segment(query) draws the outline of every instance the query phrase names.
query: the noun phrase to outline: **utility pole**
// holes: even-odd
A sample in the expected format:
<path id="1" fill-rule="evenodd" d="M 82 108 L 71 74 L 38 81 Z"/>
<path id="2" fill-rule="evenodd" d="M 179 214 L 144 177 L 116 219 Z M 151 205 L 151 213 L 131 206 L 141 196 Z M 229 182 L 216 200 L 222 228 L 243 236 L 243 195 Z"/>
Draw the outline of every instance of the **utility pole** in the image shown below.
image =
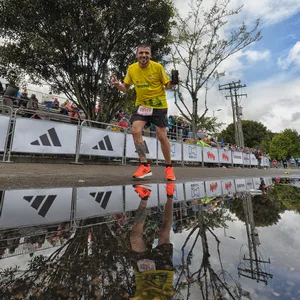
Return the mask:
<path id="1" fill-rule="evenodd" d="M 247 98 L 247 94 L 239 94 L 238 92 L 240 88 L 246 87 L 246 84 L 242 85 L 240 80 L 236 82 L 232 82 L 227 84 L 219 85 L 219 90 L 229 90 L 229 95 L 225 95 L 226 99 L 230 98 L 231 102 L 233 118 L 233 124 L 234 128 L 235 140 L 236 145 L 240 147 L 244 147 L 244 137 L 242 127 L 241 116 L 242 118 L 242 107 L 240 107 L 238 101 L 240 96 L 241 97 L 246 96 Z"/>

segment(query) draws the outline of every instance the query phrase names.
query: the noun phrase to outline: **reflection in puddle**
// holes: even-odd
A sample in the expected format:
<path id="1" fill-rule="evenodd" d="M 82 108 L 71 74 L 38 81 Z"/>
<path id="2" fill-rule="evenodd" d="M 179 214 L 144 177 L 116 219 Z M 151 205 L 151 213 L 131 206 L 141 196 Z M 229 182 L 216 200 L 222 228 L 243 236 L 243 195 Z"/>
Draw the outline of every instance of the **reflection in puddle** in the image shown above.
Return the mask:
<path id="1" fill-rule="evenodd" d="M 297 179 L 248 178 L 180 183 L 75 188 L 16 190 L 1 191 L 0 196 L 0 299 L 195 299 L 271 299 L 277 296 L 281 299 L 299 299 L 300 265 L 297 258 L 300 244 L 297 233 L 300 228 L 300 196 Z"/>

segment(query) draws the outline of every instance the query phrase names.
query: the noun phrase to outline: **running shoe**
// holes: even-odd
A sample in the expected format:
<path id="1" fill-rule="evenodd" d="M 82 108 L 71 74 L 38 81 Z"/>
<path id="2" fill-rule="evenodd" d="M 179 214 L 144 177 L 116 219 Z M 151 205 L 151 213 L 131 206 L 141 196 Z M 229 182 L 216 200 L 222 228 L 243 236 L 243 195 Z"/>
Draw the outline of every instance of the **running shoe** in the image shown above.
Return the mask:
<path id="1" fill-rule="evenodd" d="M 166 180 L 171 181 L 175 181 L 176 179 L 174 171 L 174 168 L 170 166 L 168 166 L 167 168 L 166 166 L 165 173 Z"/>
<path id="2" fill-rule="evenodd" d="M 168 197 L 172 197 L 174 196 L 176 184 L 174 183 L 167 183 L 166 186 L 166 193 Z"/>
<path id="3" fill-rule="evenodd" d="M 152 176 L 152 172 L 151 169 L 150 164 L 149 164 L 146 166 L 142 164 L 141 164 L 137 170 L 133 175 L 133 178 L 140 179 L 142 179 L 149 176 Z"/>
<path id="4" fill-rule="evenodd" d="M 139 196 L 142 200 L 148 200 L 149 196 L 150 198 L 151 192 L 151 186 L 145 185 L 133 185 L 135 191 Z"/>

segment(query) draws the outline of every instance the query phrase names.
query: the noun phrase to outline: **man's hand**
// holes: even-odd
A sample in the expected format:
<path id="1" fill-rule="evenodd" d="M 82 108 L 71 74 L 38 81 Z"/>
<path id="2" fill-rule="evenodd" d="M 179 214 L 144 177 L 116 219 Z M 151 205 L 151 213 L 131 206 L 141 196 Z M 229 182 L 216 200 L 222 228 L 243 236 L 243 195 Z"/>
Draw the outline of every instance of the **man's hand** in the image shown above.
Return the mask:
<path id="1" fill-rule="evenodd" d="M 112 73 L 111 85 L 114 86 L 118 86 L 116 87 L 120 86 L 120 83 L 116 76 L 113 74 Z"/>

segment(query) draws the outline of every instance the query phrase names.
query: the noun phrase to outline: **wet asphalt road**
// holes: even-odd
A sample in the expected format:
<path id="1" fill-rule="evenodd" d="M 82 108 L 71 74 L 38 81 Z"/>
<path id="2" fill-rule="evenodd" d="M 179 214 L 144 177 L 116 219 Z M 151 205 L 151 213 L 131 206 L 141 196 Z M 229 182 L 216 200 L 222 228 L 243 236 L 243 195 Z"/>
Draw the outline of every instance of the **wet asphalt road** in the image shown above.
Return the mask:
<path id="1" fill-rule="evenodd" d="M 164 175 L 164 166 L 152 166 L 152 170 L 153 176 L 144 180 L 136 180 L 131 177 L 137 167 L 130 165 L 125 166 L 119 165 L 79 165 L 65 164 L 21 163 L 7 164 L 9 163 L 0 163 L 0 189 L 30 188 L 49 187 L 68 187 L 91 186 L 123 185 L 141 183 L 161 183 L 165 182 Z M 300 177 L 300 170 L 294 169 L 295 170 L 272 169 L 266 170 L 235 168 L 213 168 L 191 167 L 175 167 L 177 182 L 182 182 L 228 178 L 265 177 Z M 284 174 L 286 170 L 291 174 Z"/>

